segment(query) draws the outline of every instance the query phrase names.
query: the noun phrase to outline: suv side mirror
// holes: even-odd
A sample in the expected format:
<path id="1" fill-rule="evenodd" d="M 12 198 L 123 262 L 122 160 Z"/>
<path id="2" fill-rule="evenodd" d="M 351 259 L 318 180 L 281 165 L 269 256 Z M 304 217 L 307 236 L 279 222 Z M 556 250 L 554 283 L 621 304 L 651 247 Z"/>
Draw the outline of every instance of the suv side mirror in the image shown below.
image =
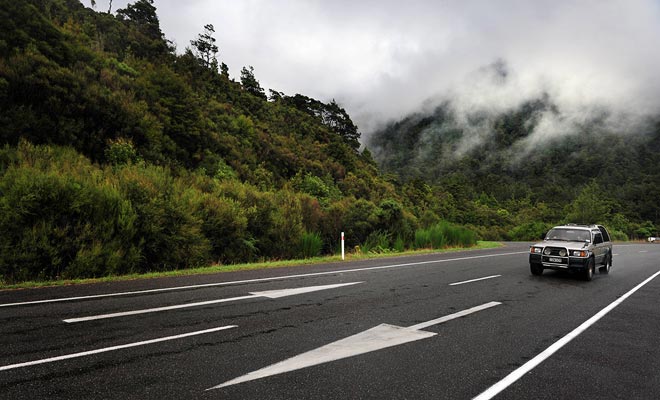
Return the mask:
<path id="1" fill-rule="evenodd" d="M 541 240 L 545 240 L 546 236 L 547 233 L 545 232 L 541 234 L 540 238 Z"/>

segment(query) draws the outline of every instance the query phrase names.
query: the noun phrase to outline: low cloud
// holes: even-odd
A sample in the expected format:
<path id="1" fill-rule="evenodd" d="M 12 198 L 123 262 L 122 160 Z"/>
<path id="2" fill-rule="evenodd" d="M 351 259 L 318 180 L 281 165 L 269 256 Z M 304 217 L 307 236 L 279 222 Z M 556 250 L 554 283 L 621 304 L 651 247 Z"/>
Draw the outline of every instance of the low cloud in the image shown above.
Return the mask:
<path id="1" fill-rule="evenodd" d="M 483 111 L 495 113 L 513 109 L 528 100 L 547 96 L 557 109 L 542 114 L 530 141 L 568 133 L 581 122 L 601 113 L 615 129 L 629 130 L 638 122 L 660 110 L 660 50 L 656 43 L 660 33 L 660 2 L 653 0 L 606 1 L 598 0 L 571 1 L 567 0 L 437 1 L 376 1 L 244 0 L 195 0 L 191 1 L 157 0 L 156 5 L 165 37 L 175 40 L 181 52 L 208 22 L 214 24 L 222 61 L 229 65 L 231 75 L 237 78 L 242 66 L 252 65 L 262 86 L 290 94 L 300 93 L 325 101 L 335 99 L 345 107 L 366 137 L 387 123 L 417 112 L 427 111 L 449 100 L 460 117 Z M 107 0 L 96 0 L 98 10 L 107 10 Z M 113 8 L 124 7 L 127 0 L 115 0 Z"/>

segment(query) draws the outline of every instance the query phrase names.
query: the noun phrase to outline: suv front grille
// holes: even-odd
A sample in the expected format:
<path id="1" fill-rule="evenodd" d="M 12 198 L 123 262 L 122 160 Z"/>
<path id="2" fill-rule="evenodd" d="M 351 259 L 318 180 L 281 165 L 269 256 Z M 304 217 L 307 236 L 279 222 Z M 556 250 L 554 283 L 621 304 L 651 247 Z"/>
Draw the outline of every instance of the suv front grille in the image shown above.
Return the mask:
<path id="1" fill-rule="evenodd" d="M 543 254 L 545 255 L 554 256 L 561 256 L 559 252 L 563 250 L 565 257 L 568 253 L 568 251 L 566 248 L 552 247 L 546 247 L 544 250 Z M 548 250 L 550 251 L 549 254 L 546 254 L 547 249 Z"/>
<path id="2" fill-rule="evenodd" d="M 553 266 L 558 267 L 567 268 L 569 262 L 568 253 L 568 249 L 559 247 L 546 247 L 543 251 L 542 260 L 542 264 L 552 267 Z"/>

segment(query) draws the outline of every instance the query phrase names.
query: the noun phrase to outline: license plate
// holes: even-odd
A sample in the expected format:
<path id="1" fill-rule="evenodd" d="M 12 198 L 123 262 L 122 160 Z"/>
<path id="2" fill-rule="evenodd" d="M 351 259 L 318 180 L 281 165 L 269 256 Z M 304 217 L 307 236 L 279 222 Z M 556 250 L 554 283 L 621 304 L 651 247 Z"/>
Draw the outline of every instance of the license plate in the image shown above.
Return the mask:
<path id="1" fill-rule="evenodd" d="M 562 259 L 560 258 L 550 257 L 549 260 L 550 262 L 561 263 L 562 261 Z"/>

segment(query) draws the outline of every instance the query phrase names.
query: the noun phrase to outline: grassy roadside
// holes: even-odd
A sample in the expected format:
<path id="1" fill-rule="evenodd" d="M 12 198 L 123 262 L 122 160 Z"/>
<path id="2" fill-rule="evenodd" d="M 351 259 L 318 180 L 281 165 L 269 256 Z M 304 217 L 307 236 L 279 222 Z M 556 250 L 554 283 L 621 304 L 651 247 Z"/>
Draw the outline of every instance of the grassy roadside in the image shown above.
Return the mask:
<path id="1" fill-rule="evenodd" d="M 239 271 L 313 265 L 334 262 L 341 262 L 341 255 L 318 257 L 298 260 L 268 261 L 244 264 L 228 265 L 217 265 L 188 269 L 140 274 L 136 274 L 98 278 L 65 280 L 49 281 L 33 281 L 14 284 L 5 284 L 0 281 L 0 290 L 35 288 L 74 285 L 126 281 L 133 280 L 210 274 Z M 503 246 L 500 242 L 478 241 L 477 245 L 469 248 L 457 247 L 438 249 L 413 250 L 401 252 L 373 253 L 347 253 L 345 259 L 351 261 L 370 259 L 434 253 L 442 253 L 495 248 Z"/>

